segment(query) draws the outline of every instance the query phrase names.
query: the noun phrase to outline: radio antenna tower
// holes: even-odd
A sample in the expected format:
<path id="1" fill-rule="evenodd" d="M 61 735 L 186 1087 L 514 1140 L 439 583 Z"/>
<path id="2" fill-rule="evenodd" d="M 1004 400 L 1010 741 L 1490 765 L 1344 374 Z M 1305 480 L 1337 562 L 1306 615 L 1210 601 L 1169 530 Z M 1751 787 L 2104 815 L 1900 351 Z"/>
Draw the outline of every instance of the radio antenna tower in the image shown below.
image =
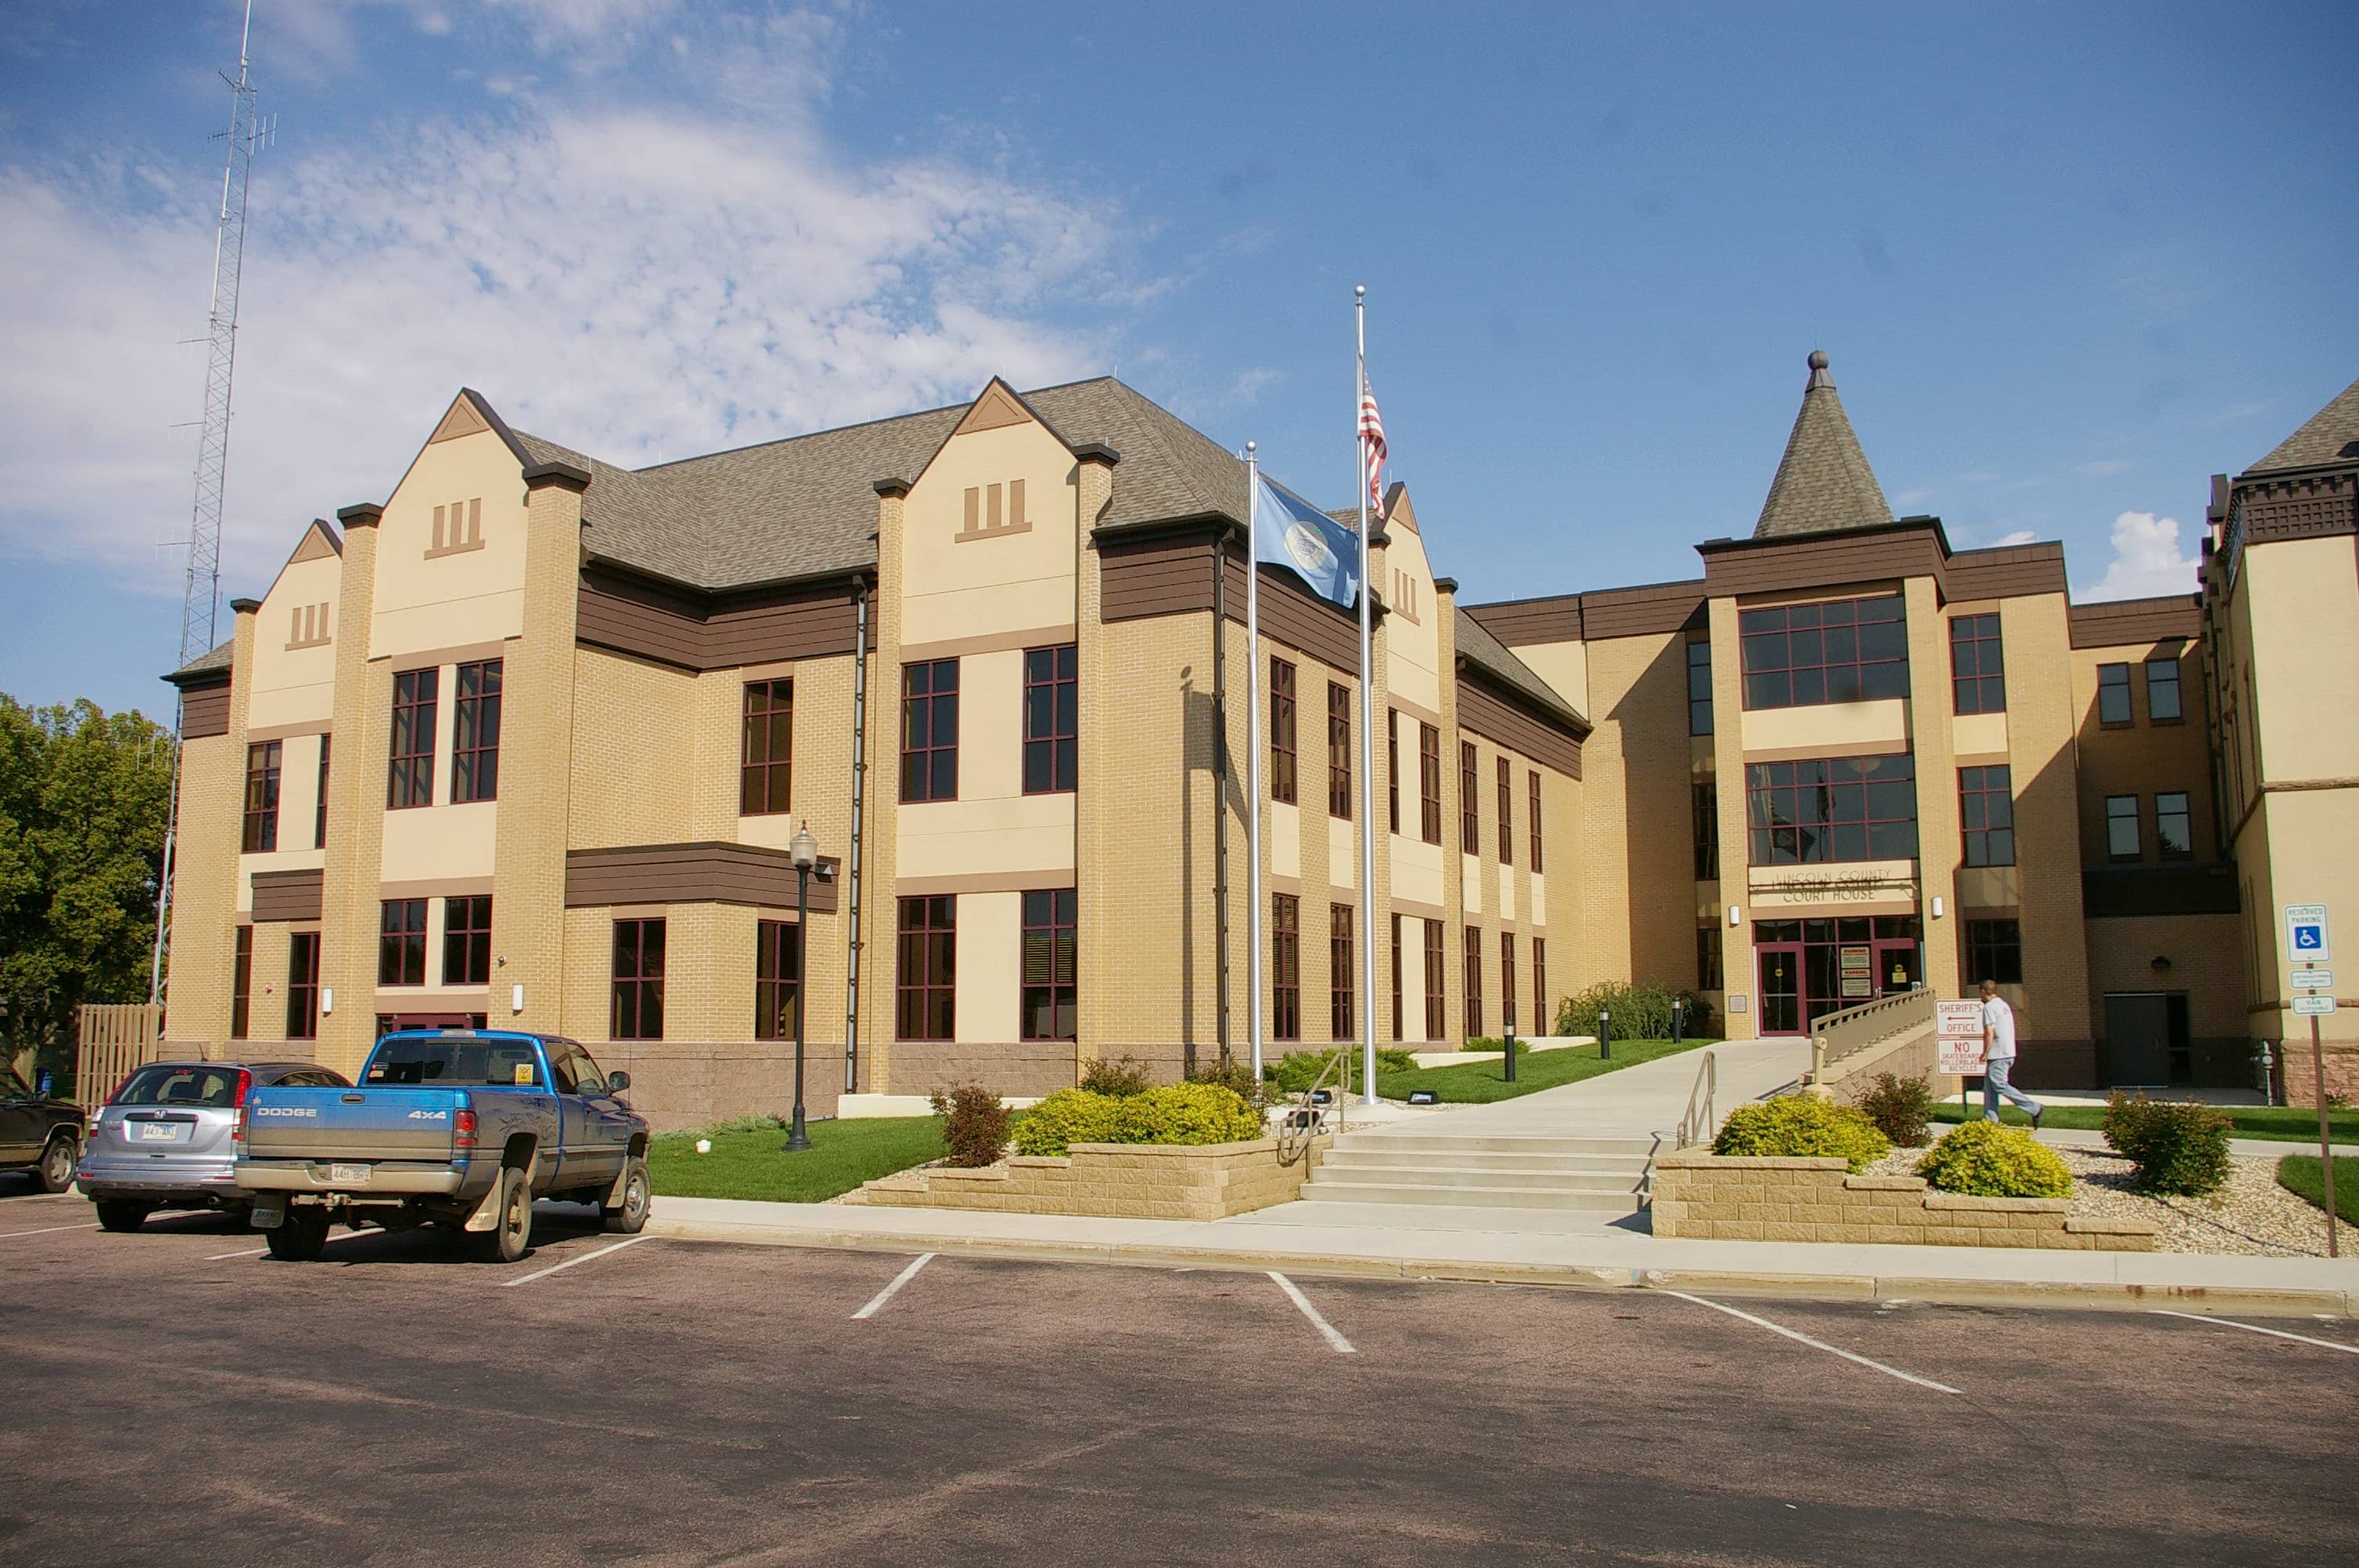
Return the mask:
<path id="1" fill-rule="evenodd" d="M 213 647 L 217 641 L 221 539 L 231 417 L 235 344 L 250 167 L 254 153 L 270 142 L 276 124 L 259 120 L 250 66 L 252 0 L 246 0 L 236 77 L 223 76 L 232 92 L 210 310 L 205 397 L 196 462 L 178 664 L 183 666 Z M 177 822 L 179 741 L 176 718 L 170 801 L 158 895 L 158 921 L 151 966 L 151 1003 L 163 1002 Z"/>

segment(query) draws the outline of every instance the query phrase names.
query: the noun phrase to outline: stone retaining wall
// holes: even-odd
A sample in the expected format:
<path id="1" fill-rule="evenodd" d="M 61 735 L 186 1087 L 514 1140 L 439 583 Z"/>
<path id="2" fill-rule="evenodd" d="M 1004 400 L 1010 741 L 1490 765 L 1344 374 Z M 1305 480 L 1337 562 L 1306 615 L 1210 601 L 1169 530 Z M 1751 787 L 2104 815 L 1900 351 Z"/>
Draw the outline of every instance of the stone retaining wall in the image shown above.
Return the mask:
<path id="1" fill-rule="evenodd" d="M 1321 1138 L 1290 1165 L 1279 1164 L 1276 1140 L 1262 1140 L 1193 1146 L 1075 1144 L 1067 1157 L 1011 1156 L 1000 1163 L 978 1169 L 928 1167 L 872 1181 L 842 1201 L 878 1206 L 950 1208 L 1114 1217 L 1212 1220 L 1293 1200 L 1331 1140 Z"/>
<path id="2" fill-rule="evenodd" d="M 1923 1177 L 1852 1175 L 1841 1158 L 1723 1157 L 1695 1150 L 1663 1155 L 1655 1162 L 1653 1235 L 1676 1238 L 1840 1243 L 1986 1246 L 2136 1251 L 2155 1250 L 2156 1228 L 2143 1221 L 2069 1217 L 2065 1199 L 1975 1197 L 1931 1191 Z"/>

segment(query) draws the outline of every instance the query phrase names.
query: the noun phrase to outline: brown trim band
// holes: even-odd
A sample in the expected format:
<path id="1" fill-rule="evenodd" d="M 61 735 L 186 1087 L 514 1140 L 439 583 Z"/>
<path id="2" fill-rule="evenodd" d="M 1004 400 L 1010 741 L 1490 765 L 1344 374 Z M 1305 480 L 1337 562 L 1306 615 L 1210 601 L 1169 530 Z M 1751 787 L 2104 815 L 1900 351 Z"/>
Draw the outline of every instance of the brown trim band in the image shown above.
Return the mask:
<path id="1" fill-rule="evenodd" d="M 380 900 L 490 895 L 495 890 L 495 878 L 483 876 L 390 881 L 379 881 L 378 888 Z"/>
<path id="2" fill-rule="evenodd" d="M 1440 729 L 1447 727 L 1446 722 L 1439 713 L 1426 708 L 1420 704 L 1396 692 L 1387 692 L 1386 698 L 1389 706 L 1414 719 Z"/>
<path id="3" fill-rule="evenodd" d="M 248 742 L 291 739 L 331 733 L 332 724 L 328 718 L 250 728 L 245 732 Z"/>
<path id="4" fill-rule="evenodd" d="M 1953 753 L 1953 762 L 1961 767 L 1976 766 L 2010 765 L 2012 761 L 2012 752 L 1995 752 Z"/>
<path id="5" fill-rule="evenodd" d="M 896 897 L 916 897 L 1063 890 L 1076 887 L 1076 873 L 1072 868 L 1055 868 L 1034 871 L 995 871 L 896 879 L 893 890 Z"/>
<path id="6" fill-rule="evenodd" d="M 424 668 L 476 662 L 504 656 L 506 643 L 516 638 L 462 645 L 375 655 L 371 662 L 389 662 L 394 674 L 405 673 Z"/>
<path id="7" fill-rule="evenodd" d="M 716 841 L 701 841 L 567 851 L 565 902 L 567 907 L 722 903 L 790 909 L 797 906 L 798 878 L 786 850 Z M 809 890 L 812 913 L 832 914 L 837 908 L 840 865 L 831 858 L 821 862 L 832 874 L 813 874 Z"/>
<path id="8" fill-rule="evenodd" d="M 1832 746 L 1828 743 L 1799 747 L 1745 748 L 1741 754 L 1745 764 L 1777 762 L 1899 755 L 1910 754 L 1913 743 L 1907 738 L 1851 742 L 1847 745 Z M 2006 754 L 1998 754 L 1995 761 L 2007 761 Z"/>
<path id="9" fill-rule="evenodd" d="M 1919 903 L 1913 900 L 1819 901 L 1808 903 L 1763 904 L 1757 899 L 1746 906 L 1745 913 L 1749 924 L 1757 925 L 1771 920 L 1832 918 L 1865 915 L 1906 915 L 1919 914 Z"/>
<path id="10" fill-rule="evenodd" d="M 907 663 L 1028 649 L 1077 642 L 1079 630 L 1073 622 L 1058 625 L 979 634 L 973 636 L 923 643 L 902 643 L 897 650 L 900 660 Z"/>
<path id="11" fill-rule="evenodd" d="M 276 871 L 256 871 L 251 874 L 251 917 L 256 924 L 322 920 L 324 872 L 319 869 Z"/>
<path id="12" fill-rule="evenodd" d="M 232 687 L 225 678 L 218 684 L 201 687 L 191 684 L 182 686 L 180 696 L 181 737 L 183 741 L 224 736 L 229 733 L 232 705 Z"/>
<path id="13" fill-rule="evenodd" d="M 1448 921 L 1448 912 L 1443 906 L 1429 904 L 1416 901 L 1396 898 L 1391 901 L 1392 913 L 1408 917 L 1442 921 Z"/>
<path id="14" fill-rule="evenodd" d="M 704 593 L 599 567 L 583 569 L 578 592 L 576 639 L 579 643 L 697 672 L 848 654 L 856 651 L 856 599 L 866 590 L 866 579 L 856 572 L 729 593 Z"/>

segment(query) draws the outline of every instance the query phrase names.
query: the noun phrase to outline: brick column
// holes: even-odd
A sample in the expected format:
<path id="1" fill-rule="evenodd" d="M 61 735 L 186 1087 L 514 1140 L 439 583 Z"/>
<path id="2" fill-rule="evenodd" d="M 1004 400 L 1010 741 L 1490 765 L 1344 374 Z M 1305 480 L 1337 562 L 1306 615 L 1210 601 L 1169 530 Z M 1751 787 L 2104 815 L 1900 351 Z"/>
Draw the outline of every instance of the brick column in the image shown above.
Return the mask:
<path id="1" fill-rule="evenodd" d="M 1908 579 L 1904 587 L 1911 692 L 1909 709 L 1917 799 L 1919 888 L 1919 906 L 1924 938 L 1925 983 L 1940 998 L 1961 996 L 1961 945 L 1956 879 L 1962 854 L 1957 765 L 1951 733 L 1952 701 L 1947 620 L 1942 614 L 1934 579 L 1925 577 Z M 1938 923 L 1931 916 L 1935 898 L 1941 900 L 1944 914 Z M 2069 661 L 2059 660 L 2060 676 L 2069 681 Z"/>
<path id="2" fill-rule="evenodd" d="M 1456 697 L 1455 579 L 1436 577 L 1434 584 L 1441 744 L 1440 773 L 1444 914 L 1441 961 L 1444 1010 L 1442 1039 L 1431 1043 L 1437 1050 L 1462 1038 L 1465 1020 L 1463 863 L 1460 825 L 1461 801 L 1460 735 Z M 1485 1019 L 1486 1027 L 1496 1021 L 1495 1008 Z"/>
<path id="3" fill-rule="evenodd" d="M 902 629 L 900 556 L 910 482 L 901 477 L 876 480 L 878 576 L 870 621 L 873 650 L 868 690 L 866 790 L 864 809 L 864 868 L 862 954 L 861 1089 L 872 1093 L 925 1093 L 935 1085 L 897 1082 L 893 1076 L 897 961 L 897 823 L 899 707 Z"/>
<path id="4" fill-rule="evenodd" d="M 323 879 L 321 983 L 334 991 L 334 1011 L 321 1018 L 317 1061 L 346 1075 L 356 1073 L 375 1042 L 375 992 L 386 785 L 390 725 L 390 667 L 369 657 L 374 630 L 374 592 L 382 507 L 364 503 L 338 511 L 345 536 L 339 581 L 331 732 L 333 737 Z M 283 938 L 277 972 L 283 985 Z"/>
<path id="5" fill-rule="evenodd" d="M 1102 618 L 1099 563 L 1090 534 L 1111 503 L 1116 451 L 1093 443 L 1076 450 L 1075 609 L 1077 648 L 1077 788 L 1074 800 L 1074 853 L 1076 904 L 1076 1082 L 1085 1062 L 1100 1058 L 1114 1041 L 1117 989 L 1129 980 L 1124 957 L 1137 955 L 1116 935 L 1126 867 L 1133 858 L 1123 852 L 1122 836 L 1137 824 L 1136 813 L 1125 808 L 1123 795 L 1136 760 L 1122 757 L 1109 720 L 1120 702 L 1147 699 L 1135 684 L 1140 673 L 1117 658 Z"/>
<path id="6" fill-rule="evenodd" d="M 1754 958 L 1744 746 L 1744 713 L 1738 605 L 1732 597 L 1709 600 L 1713 712 L 1713 753 L 1719 840 L 1719 900 L 1712 917 L 1723 936 L 1723 995 L 1745 994 L 1748 999 L 1747 1011 L 1740 1014 L 1723 1009 L 1723 1030 L 1725 1039 L 1753 1039 L 1760 1034 L 1760 999 Z M 1727 911 L 1733 905 L 1740 911 L 1738 924 L 1729 925 Z"/>

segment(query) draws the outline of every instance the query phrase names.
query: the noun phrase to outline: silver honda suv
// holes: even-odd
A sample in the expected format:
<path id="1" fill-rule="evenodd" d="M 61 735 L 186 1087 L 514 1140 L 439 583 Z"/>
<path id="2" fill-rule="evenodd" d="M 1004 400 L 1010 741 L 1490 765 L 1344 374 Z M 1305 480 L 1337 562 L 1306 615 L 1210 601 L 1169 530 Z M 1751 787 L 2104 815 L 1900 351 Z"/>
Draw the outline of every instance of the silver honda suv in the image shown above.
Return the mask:
<path id="1" fill-rule="evenodd" d="M 263 1087 L 350 1087 L 346 1077 L 307 1062 L 196 1062 L 153 1063 L 136 1069 L 90 1121 L 76 1177 L 80 1190 L 95 1203 L 100 1224 L 109 1231 L 135 1230 L 156 1210 L 223 1208 L 242 1220 L 252 1206 L 236 1188 L 233 1131 L 248 1090 Z"/>

